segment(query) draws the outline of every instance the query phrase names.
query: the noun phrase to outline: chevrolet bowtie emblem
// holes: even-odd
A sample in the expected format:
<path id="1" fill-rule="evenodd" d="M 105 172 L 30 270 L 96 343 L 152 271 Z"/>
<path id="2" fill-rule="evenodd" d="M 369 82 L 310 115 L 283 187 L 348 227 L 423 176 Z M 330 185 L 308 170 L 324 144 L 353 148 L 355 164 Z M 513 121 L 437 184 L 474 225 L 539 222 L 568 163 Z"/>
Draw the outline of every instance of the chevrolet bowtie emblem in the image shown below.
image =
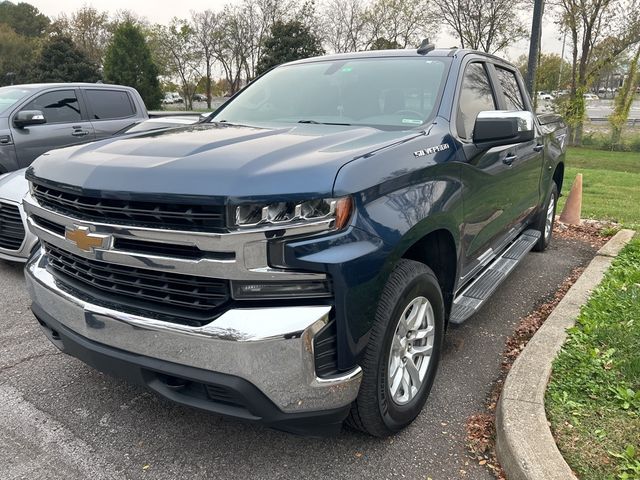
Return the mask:
<path id="1" fill-rule="evenodd" d="M 65 231 L 65 238 L 76 245 L 81 250 L 89 252 L 96 248 L 105 248 L 107 243 L 108 235 L 101 235 L 90 232 L 88 227 L 78 226 L 74 226 L 72 227 L 67 227 Z"/>

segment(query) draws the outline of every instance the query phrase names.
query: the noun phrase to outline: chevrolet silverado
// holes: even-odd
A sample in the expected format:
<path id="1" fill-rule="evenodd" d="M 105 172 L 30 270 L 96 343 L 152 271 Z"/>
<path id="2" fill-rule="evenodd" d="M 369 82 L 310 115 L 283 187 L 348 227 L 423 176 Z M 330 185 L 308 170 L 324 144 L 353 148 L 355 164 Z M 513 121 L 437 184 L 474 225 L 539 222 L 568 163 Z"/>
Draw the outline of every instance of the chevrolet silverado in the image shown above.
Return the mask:
<path id="1" fill-rule="evenodd" d="M 388 436 L 410 424 L 421 412 L 434 382 L 447 328 L 470 318 L 530 250 L 543 251 L 551 242 L 556 203 L 563 184 L 566 126 L 554 115 L 536 116 L 518 69 L 496 56 L 460 49 L 439 49 L 424 44 L 417 50 L 373 51 L 311 58 L 281 65 L 255 80 L 201 123 L 168 131 L 146 133 L 61 149 L 42 156 L 26 171 L 31 190 L 24 201 L 30 229 L 41 239 L 41 249 L 25 266 L 33 312 L 49 340 L 63 351 L 103 371 L 142 384 L 175 402 L 297 433 L 320 434 L 335 432 L 344 421 L 374 436 Z"/>

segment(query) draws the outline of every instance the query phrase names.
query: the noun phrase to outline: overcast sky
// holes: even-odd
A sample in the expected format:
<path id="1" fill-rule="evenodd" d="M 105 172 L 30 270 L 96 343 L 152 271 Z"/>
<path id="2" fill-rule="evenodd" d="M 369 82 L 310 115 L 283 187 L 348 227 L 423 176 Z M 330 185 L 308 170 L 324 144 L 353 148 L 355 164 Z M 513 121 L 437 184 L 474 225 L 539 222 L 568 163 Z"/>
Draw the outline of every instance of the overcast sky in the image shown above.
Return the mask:
<path id="1" fill-rule="evenodd" d="M 184 18 L 189 16 L 191 11 L 202 11 L 208 9 L 220 11 L 226 3 L 239 3 L 241 0 L 186 0 L 180 1 L 170 0 L 30 0 L 24 0 L 36 6 L 41 12 L 51 17 L 56 16 L 61 12 L 70 13 L 84 5 L 89 5 L 101 10 L 113 13 L 123 9 L 131 10 L 139 15 L 147 18 L 150 22 L 167 24 L 173 16 Z M 558 30 L 554 23 L 551 15 L 546 15 L 543 23 L 542 52 L 548 52 L 561 53 L 562 43 Z M 513 61 L 520 55 L 528 52 L 529 44 L 528 40 L 518 42 L 506 51 L 506 56 Z M 436 39 L 436 45 L 445 47 L 456 45 L 457 41 L 443 30 Z M 531 19 L 531 12 L 522 11 L 521 15 L 529 28 Z M 565 58 L 568 58 L 568 50 L 565 50 Z"/>

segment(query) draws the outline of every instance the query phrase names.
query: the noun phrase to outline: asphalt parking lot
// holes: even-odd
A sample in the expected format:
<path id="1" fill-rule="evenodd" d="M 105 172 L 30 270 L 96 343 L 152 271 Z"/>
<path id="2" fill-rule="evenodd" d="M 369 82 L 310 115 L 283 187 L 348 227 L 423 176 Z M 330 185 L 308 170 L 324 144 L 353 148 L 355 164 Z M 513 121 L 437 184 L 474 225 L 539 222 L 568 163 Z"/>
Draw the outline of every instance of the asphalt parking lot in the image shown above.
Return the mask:
<path id="1" fill-rule="evenodd" d="M 138 387 L 105 376 L 61 353 L 46 341 L 30 312 L 21 266 L 0 262 L 0 479 L 244 479 L 358 479 L 362 478 L 451 479 L 492 479 L 491 475 L 465 452 L 465 420 L 481 409 L 499 370 L 504 342 L 520 318 L 552 294 L 573 268 L 589 263 L 595 249 L 578 241 L 556 240 L 546 253 L 530 253 L 482 310 L 463 325 L 449 330 L 443 359 L 430 400 L 420 417 L 411 427 L 391 439 L 379 440 L 345 429 L 338 437 L 323 439 L 301 438 L 174 405 Z"/>

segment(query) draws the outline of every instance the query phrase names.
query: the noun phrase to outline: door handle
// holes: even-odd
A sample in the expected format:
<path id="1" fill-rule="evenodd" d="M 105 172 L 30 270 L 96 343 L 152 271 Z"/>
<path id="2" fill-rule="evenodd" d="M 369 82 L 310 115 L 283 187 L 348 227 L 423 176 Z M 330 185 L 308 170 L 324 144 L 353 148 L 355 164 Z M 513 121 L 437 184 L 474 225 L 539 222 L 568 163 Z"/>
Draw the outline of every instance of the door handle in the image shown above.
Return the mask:
<path id="1" fill-rule="evenodd" d="M 76 137 L 80 137 L 85 136 L 89 134 L 89 131 L 83 130 L 74 130 L 71 135 Z"/>
<path id="2" fill-rule="evenodd" d="M 544 150 L 544 145 L 542 144 L 538 144 L 532 148 L 536 152 L 540 152 Z"/>
<path id="3" fill-rule="evenodd" d="M 518 157 L 517 155 L 513 154 L 509 154 L 503 159 L 503 163 L 510 166 Z"/>

